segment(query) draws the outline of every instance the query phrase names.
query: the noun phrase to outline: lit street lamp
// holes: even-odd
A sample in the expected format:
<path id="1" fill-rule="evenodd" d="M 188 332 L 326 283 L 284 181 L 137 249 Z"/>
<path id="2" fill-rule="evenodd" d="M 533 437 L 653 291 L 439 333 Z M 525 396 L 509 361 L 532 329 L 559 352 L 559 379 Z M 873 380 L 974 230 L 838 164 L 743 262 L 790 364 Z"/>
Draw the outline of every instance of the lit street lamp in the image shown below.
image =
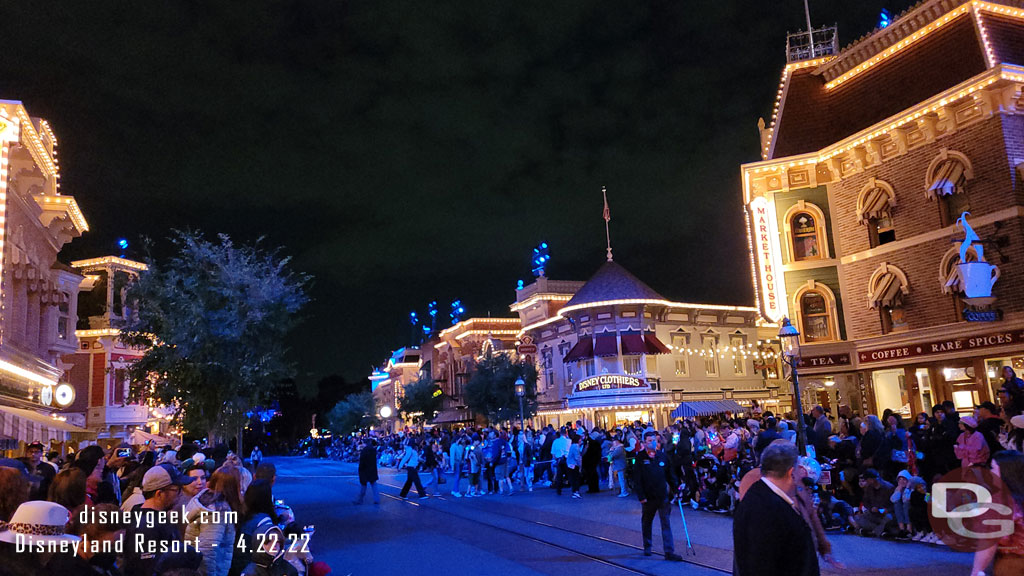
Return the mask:
<path id="1" fill-rule="evenodd" d="M 524 418 L 523 399 L 525 395 L 525 381 L 520 377 L 515 382 L 515 393 L 519 400 L 520 412 L 520 433 L 524 443 L 526 443 Z M 525 451 L 525 445 L 524 448 L 520 450 L 519 457 L 519 462 L 521 474 L 522 486 L 526 487 L 526 467 L 523 465 L 522 458 Z"/>
<path id="2" fill-rule="evenodd" d="M 390 434 L 390 418 L 393 412 L 390 406 L 386 405 L 380 408 L 379 413 L 380 417 L 385 420 L 386 426 L 386 433 Z"/>
<path id="3" fill-rule="evenodd" d="M 806 425 L 804 418 L 798 375 L 798 366 L 800 359 L 800 333 L 791 323 L 788 317 L 784 317 L 778 334 L 782 347 L 782 355 L 784 360 L 790 367 L 793 386 L 793 395 L 796 407 L 797 417 L 797 446 L 801 456 L 806 456 Z"/>

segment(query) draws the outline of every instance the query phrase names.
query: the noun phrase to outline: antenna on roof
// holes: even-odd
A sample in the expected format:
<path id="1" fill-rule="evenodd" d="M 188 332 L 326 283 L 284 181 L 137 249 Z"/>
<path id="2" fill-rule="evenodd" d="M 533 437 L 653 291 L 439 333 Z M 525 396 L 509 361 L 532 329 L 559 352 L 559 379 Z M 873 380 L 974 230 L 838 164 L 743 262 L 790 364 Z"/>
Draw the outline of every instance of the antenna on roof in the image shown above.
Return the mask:
<path id="1" fill-rule="evenodd" d="M 610 209 L 607 200 L 606 189 L 603 185 L 602 190 L 604 204 L 603 215 L 606 225 L 607 256 L 607 261 L 611 262 L 613 260 L 612 253 L 612 249 L 610 243 L 610 232 L 609 228 L 610 216 Z"/>

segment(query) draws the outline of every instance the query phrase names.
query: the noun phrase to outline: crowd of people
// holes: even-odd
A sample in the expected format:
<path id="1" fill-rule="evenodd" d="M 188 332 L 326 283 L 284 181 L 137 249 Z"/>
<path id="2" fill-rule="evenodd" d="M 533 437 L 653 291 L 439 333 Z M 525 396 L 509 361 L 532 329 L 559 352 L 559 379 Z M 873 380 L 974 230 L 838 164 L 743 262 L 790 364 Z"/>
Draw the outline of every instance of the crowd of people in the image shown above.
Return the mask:
<path id="1" fill-rule="evenodd" d="M 420 499 L 444 492 L 454 497 L 499 497 L 544 486 L 577 499 L 606 490 L 644 500 L 644 467 L 662 454 L 672 490 L 669 500 L 680 499 L 692 508 L 735 515 L 747 490 L 760 478 L 763 454 L 773 445 L 797 446 L 799 426 L 794 416 L 756 410 L 748 418 L 730 414 L 679 420 L 661 431 L 639 421 L 605 429 L 582 422 L 532 429 L 469 426 L 455 429 L 406 430 L 384 436 L 371 433 L 346 439 L 351 460 L 358 459 L 361 493 L 354 503 L 362 504 L 369 487 L 375 504 L 379 503 L 377 466 L 395 467 L 406 473 L 400 497 L 407 498 L 414 487 Z M 986 401 L 964 416 L 948 401 L 908 419 L 898 410 L 859 416 L 843 405 L 834 414 L 816 405 L 802 422 L 807 454 L 792 465 L 794 502 L 808 501 L 803 515 L 814 538 L 814 550 L 828 563 L 840 565 L 831 555 L 828 533 L 847 532 L 868 537 L 946 545 L 932 530 L 928 517 L 931 487 L 941 476 L 957 468 L 974 467 L 998 470 L 1017 502 L 1015 536 L 994 549 L 1001 563 L 1024 562 L 1024 455 L 1024 383 L 1006 366 L 996 403 Z M 656 509 L 643 509 L 645 548 L 650 548 L 649 529 Z M 674 555 L 666 541 L 666 555 Z"/>
<path id="2" fill-rule="evenodd" d="M 42 443 L 28 444 L 21 459 L 0 459 L 0 576 L 33 576 L 46 573 L 73 576 L 274 576 L 279 575 L 322 576 L 330 572 L 329 566 L 312 560 L 302 528 L 296 524 L 290 509 L 274 502 L 275 467 L 256 449 L 248 463 L 222 445 L 202 448 L 194 444 L 137 450 L 124 445 L 107 451 L 97 444 L 85 447 L 64 461 L 54 452 L 44 455 Z M 301 540 L 302 546 L 289 545 Z"/>

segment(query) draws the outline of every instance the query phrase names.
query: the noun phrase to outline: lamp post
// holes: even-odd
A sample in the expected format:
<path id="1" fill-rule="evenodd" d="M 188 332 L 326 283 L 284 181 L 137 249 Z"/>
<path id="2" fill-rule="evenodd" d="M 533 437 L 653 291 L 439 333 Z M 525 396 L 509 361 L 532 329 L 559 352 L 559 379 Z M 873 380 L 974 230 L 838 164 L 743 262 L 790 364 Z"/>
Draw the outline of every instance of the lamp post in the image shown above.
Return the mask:
<path id="1" fill-rule="evenodd" d="M 390 426 L 390 418 L 393 412 L 390 406 L 386 405 L 380 408 L 379 413 L 380 417 L 385 420 L 386 426 L 386 433 L 389 434 L 391 433 Z"/>
<path id="2" fill-rule="evenodd" d="M 520 433 L 524 443 L 526 442 L 525 430 L 523 400 L 525 393 L 525 381 L 520 377 L 514 382 L 515 393 L 519 400 L 520 414 Z M 519 450 L 519 462 L 522 487 L 526 487 L 526 468 L 523 464 L 522 459 L 525 449 Z"/>
<path id="3" fill-rule="evenodd" d="M 806 456 L 806 425 L 804 418 L 798 375 L 798 366 L 800 359 L 800 333 L 791 323 L 788 317 L 784 317 L 778 335 L 781 343 L 783 360 L 790 366 L 793 386 L 793 395 L 796 407 L 797 419 L 797 442 L 798 450 L 801 456 Z"/>

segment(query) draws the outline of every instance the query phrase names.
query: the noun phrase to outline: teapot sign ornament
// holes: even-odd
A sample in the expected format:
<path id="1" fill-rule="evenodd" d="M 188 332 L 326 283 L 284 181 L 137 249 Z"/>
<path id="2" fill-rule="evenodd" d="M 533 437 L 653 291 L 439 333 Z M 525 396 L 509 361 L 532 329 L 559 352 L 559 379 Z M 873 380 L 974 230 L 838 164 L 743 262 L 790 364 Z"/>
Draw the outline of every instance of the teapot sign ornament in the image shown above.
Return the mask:
<path id="1" fill-rule="evenodd" d="M 980 301 L 975 303 L 984 305 L 992 303 L 992 289 L 1000 275 L 999 267 L 984 261 L 984 249 L 979 237 L 968 223 L 967 218 L 970 212 L 963 212 L 955 223 L 965 231 L 965 238 L 960 246 L 960 262 L 958 266 L 958 273 L 961 289 L 969 303 L 974 304 L 971 299 L 984 299 L 989 301 Z M 967 256 L 968 250 L 973 246 L 977 257 L 977 261 L 967 262 Z"/>

